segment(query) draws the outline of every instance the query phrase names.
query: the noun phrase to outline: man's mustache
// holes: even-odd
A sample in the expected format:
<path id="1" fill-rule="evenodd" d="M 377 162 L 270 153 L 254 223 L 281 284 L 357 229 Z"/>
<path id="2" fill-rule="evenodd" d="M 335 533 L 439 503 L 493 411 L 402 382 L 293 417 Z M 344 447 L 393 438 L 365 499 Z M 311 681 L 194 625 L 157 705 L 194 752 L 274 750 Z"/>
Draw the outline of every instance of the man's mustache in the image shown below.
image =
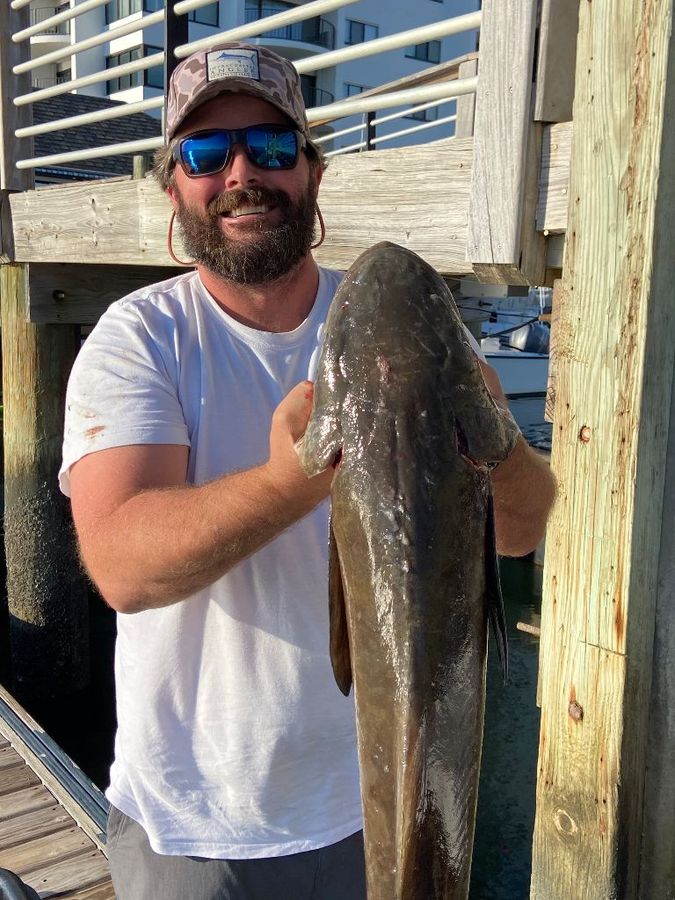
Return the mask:
<path id="1" fill-rule="evenodd" d="M 236 190 L 223 192 L 211 200 L 207 206 L 207 212 L 213 216 L 221 215 L 243 206 L 259 206 L 263 205 L 276 206 L 284 210 L 290 207 L 291 203 L 287 194 L 281 190 L 263 189 L 257 189 Z"/>

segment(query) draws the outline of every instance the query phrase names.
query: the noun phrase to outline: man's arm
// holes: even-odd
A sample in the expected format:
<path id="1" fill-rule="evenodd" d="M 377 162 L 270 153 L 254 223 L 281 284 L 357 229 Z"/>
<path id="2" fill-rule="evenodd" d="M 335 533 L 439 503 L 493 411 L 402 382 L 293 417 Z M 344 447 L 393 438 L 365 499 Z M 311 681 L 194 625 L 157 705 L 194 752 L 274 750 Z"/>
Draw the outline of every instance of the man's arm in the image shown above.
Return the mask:
<path id="1" fill-rule="evenodd" d="M 188 448 L 176 445 L 137 445 L 104 450 L 87 455 L 73 465 L 70 473 L 73 514 L 83 561 L 106 601 L 117 611 L 129 613 L 169 605 L 213 583 L 236 564 L 263 546 L 328 495 L 333 474 L 332 470 L 308 480 L 300 466 L 293 444 L 304 432 L 311 408 L 312 386 L 304 382 L 291 391 L 275 411 L 270 432 L 270 455 L 266 464 L 197 486 L 185 485 Z"/>
<path id="2" fill-rule="evenodd" d="M 510 456 L 490 473 L 494 500 L 497 549 L 500 554 L 508 556 L 522 556 L 534 550 L 544 536 L 548 515 L 555 499 L 556 489 L 555 480 L 545 458 L 528 445 L 521 435 Z M 479 359 L 486 383 L 498 406 L 508 411 L 508 404 L 495 369 Z"/>

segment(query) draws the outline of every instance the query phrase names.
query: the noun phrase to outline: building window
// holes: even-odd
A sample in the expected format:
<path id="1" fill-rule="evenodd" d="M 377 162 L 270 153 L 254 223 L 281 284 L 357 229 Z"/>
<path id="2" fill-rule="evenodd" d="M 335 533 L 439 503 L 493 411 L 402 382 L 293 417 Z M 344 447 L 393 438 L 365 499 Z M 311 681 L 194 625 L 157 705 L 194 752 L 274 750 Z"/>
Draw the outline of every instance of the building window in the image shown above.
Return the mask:
<path id="1" fill-rule="evenodd" d="M 163 89 L 163 65 L 144 70 L 133 72 L 111 79 L 107 81 L 107 93 L 110 94 L 136 87 L 143 85 L 156 88 Z M 106 59 L 106 68 L 111 68 L 131 62 L 161 52 L 162 48 L 149 45 L 142 45 L 117 54 L 111 54 Z"/>
<path id="2" fill-rule="evenodd" d="M 106 23 L 110 23 L 122 18 L 139 12 L 150 13 L 158 11 L 164 8 L 165 4 L 164 0 L 112 0 L 106 6 Z M 210 26 L 218 26 L 219 20 L 218 1 L 206 6 L 189 12 L 187 21 Z"/>
<path id="3" fill-rule="evenodd" d="M 368 87 L 362 85 L 351 83 L 345 83 L 345 97 L 350 97 L 355 96 L 369 89 Z"/>
<path id="4" fill-rule="evenodd" d="M 149 13 L 158 11 L 164 8 L 164 0 L 112 0 L 106 6 L 106 23 L 108 24 L 122 18 L 140 12 Z"/>
<path id="5" fill-rule="evenodd" d="M 246 12 L 253 18 L 247 18 L 247 22 L 259 19 L 294 8 L 294 4 L 283 0 L 246 0 Z"/>
<path id="6" fill-rule="evenodd" d="M 67 82 L 71 80 L 71 68 L 65 68 L 67 69 L 57 70 L 56 75 L 56 84 L 62 84 Z"/>
<path id="7" fill-rule="evenodd" d="M 434 40 L 416 45 L 407 49 L 405 55 L 407 58 L 411 58 L 427 62 L 436 63 L 440 62 L 441 41 Z"/>
<path id="8" fill-rule="evenodd" d="M 403 118 L 411 119 L 423 122 L 434 121 L 438 118 L 438 107 L 432 107 L 425 110 L 421 110 L 407 114 Z"/>
<path id="9" fill-rule="evenodd" d="M 217 27 L 219 24 L 219 4 L 216 2 L 192 11 L 188 13 L 188 21 L 204 25 Z"/>
<path id="10" fill-rule="evenodd" d="M 372 25 L 355 20 L 347 19 L 347 29 L 346 44 L 356 44 L 372 40 L 377 38 L 379 33 L 379 27 L 376 25 Z"/>

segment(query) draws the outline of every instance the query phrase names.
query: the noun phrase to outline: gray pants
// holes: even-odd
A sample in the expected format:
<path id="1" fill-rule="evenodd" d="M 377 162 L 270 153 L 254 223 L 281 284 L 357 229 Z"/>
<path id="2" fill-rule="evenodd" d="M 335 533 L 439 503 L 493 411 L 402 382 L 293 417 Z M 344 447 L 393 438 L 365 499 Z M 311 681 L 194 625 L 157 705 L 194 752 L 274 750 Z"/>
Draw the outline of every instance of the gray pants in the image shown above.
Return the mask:
<path id="1" fill-rule="evenodd" d="M 193 857 L 159 855 L 151 849 L 144 829 L 137 823 L 111 805 L 108 820 L 108 839 L 107 850 L 117 900 L 366 900 L 365 871 L 362 832 L 357 833 L 329 847 L 288 856 L 250 860 L 216 860 Z"/>

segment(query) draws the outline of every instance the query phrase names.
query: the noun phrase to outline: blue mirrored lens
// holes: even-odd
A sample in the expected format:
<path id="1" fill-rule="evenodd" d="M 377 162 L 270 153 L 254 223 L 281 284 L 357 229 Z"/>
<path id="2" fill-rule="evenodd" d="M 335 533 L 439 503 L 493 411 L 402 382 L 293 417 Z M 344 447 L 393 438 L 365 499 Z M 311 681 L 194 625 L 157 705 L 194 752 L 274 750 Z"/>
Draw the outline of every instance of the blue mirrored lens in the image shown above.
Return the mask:
<path id="1" fill-rule="evenodd" d="M 274 169 L 284 169 L 293 168 L 296 164 L 298 152 L 298 145 L 297 134 L 293 131 L 286 129 L 279 129 L 252 127 L 246 130 L 246 142 L 248 154 L 253 163 L 263 168 Z"/>
<path id="2" fill-rule="evenodd" d="M 217 130 L 199 133 L 185 138 L 180 145 L 180 153 L 181 161 L 188 175 L 195 176 L 212 174 L 223 170 L 227 163 L 233 142 L 243 142 L 249 159 L 254 164 L 265 169 L 292 169 L 296 164 L 299 150 L 297 133 L 292 130 L 272 125 L 270 126 L 254 126 L 239 130 Z"/>
<path id="3" fill-rule="evenodd" d="M 188 175 L 203 175 L 217 172 L 225 167 L 231 144 L 230 135 L 224 131 L 212 132 L 186 138 L 181 145 L 181 158 Z"/>

